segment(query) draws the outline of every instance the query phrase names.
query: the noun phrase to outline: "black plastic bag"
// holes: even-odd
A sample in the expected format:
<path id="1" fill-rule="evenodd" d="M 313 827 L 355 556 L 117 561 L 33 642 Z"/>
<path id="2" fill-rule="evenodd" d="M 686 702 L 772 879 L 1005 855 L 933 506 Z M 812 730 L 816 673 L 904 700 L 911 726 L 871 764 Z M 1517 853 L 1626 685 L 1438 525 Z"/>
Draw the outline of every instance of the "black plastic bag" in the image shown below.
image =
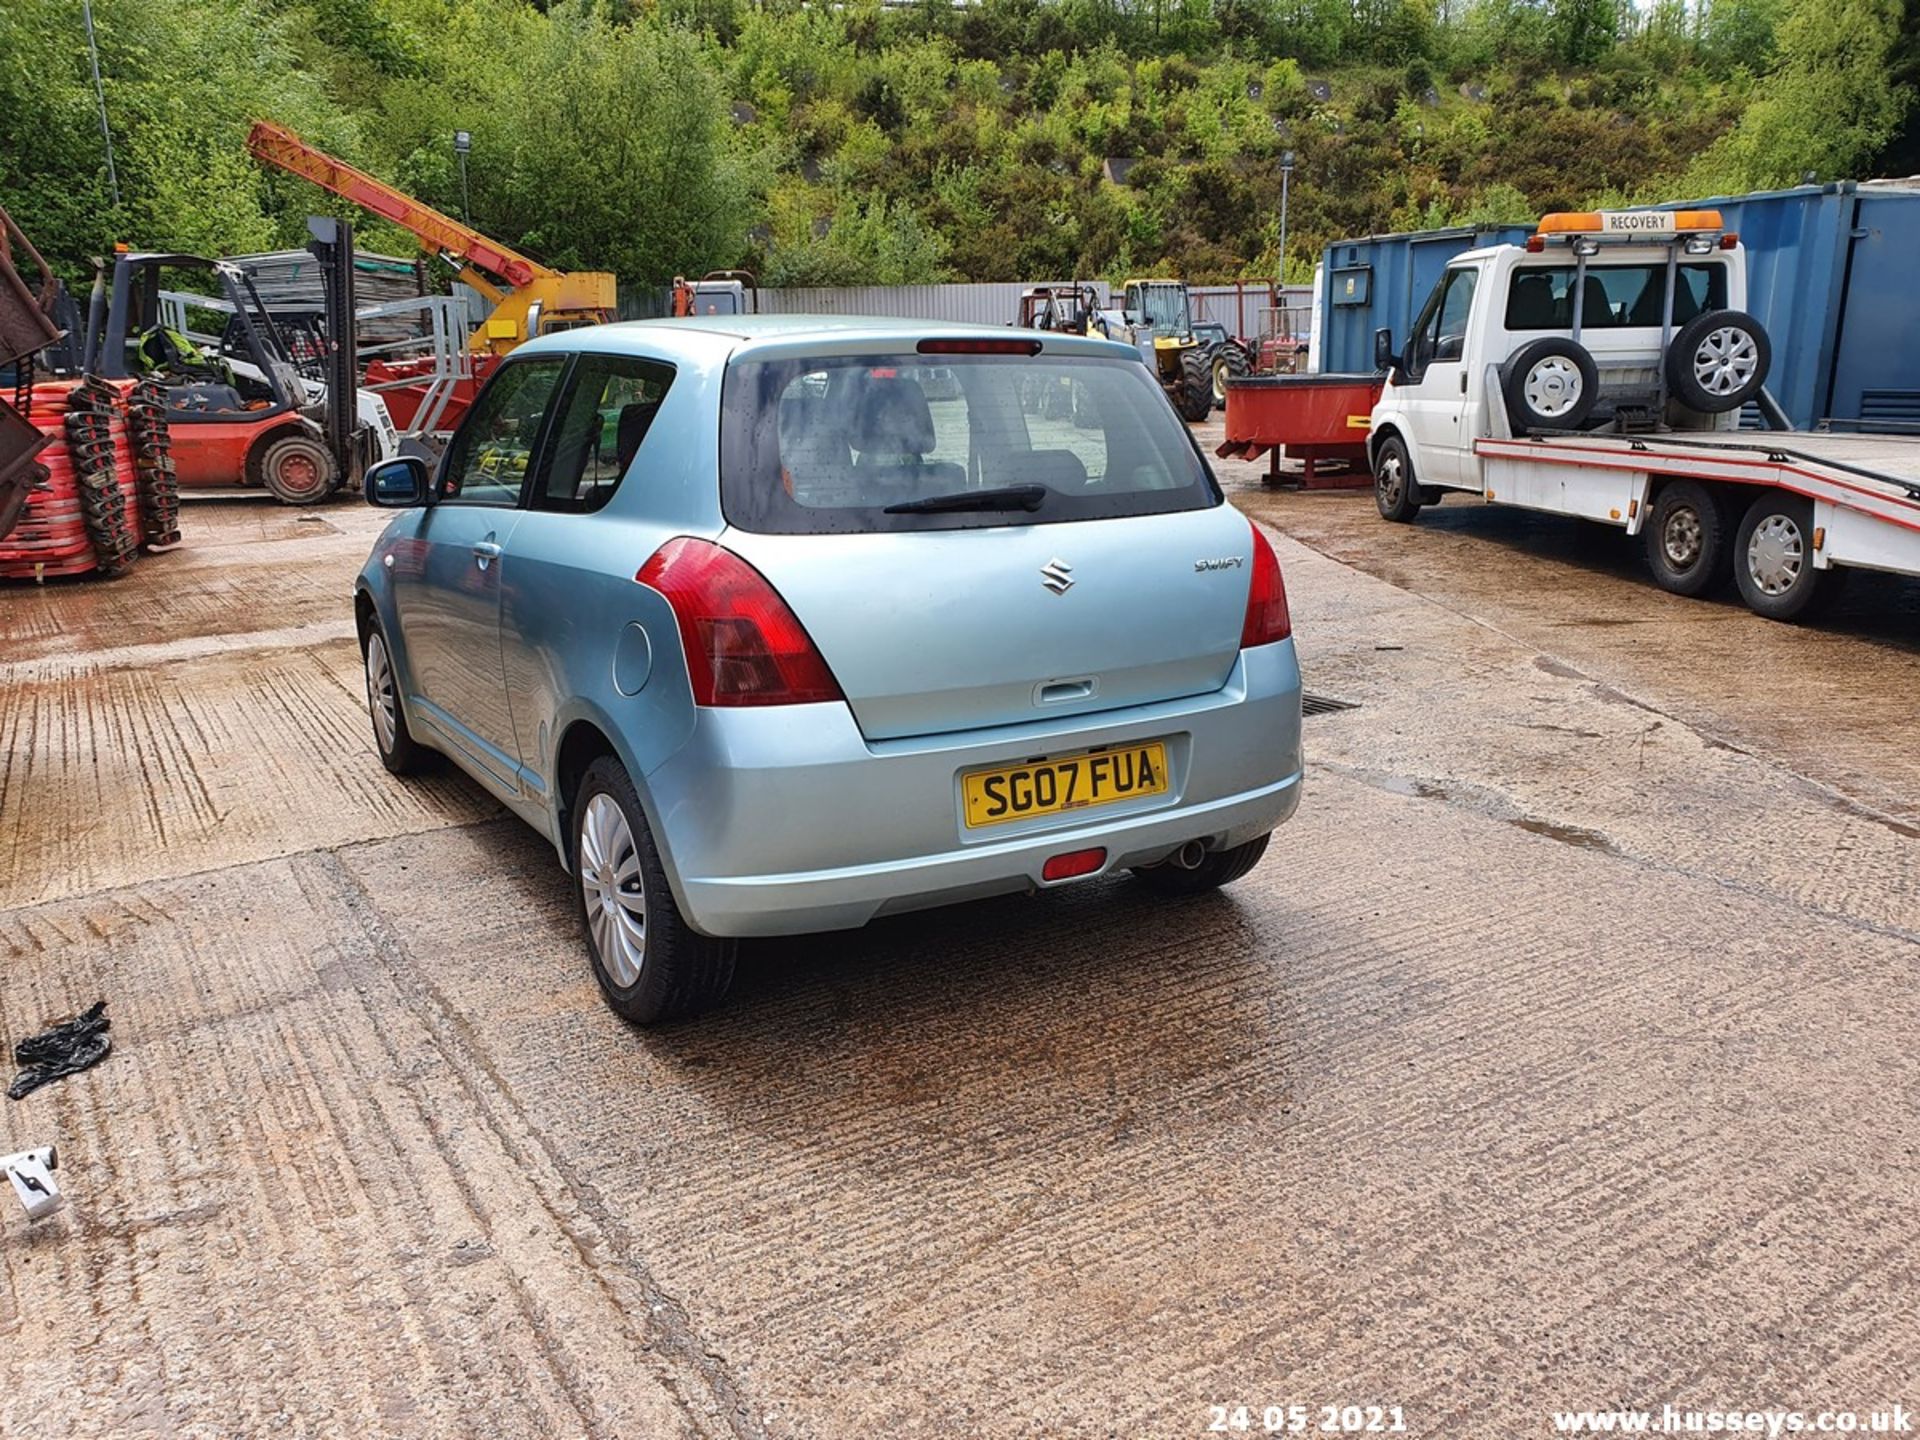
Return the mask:
<path id="1" fill-rule="evenodd" d="M 102 1000 L 83 1013 L 15 1044 L 14 1061 L 22 1068 L 8 1089 L 9 1099 L 19 1100 L 47 1083 L 89 1068 L 107 1057 L 112 1043 L 107 1033 L 111 1023 L 105 1016 L 106 1001 Z"/>

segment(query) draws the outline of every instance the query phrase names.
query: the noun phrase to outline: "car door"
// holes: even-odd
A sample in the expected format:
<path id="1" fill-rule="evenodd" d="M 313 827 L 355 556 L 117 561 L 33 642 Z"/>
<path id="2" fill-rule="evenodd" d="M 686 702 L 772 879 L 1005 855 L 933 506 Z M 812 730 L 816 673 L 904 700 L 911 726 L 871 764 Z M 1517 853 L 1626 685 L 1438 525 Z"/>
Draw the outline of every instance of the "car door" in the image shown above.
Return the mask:
<path id="1" fill-rule="evenodd" d="M 1407 345 L 1407 391 L 1399 398 L 1413 434 L 1417 479 L 1426 484 L 1456 485 L 1465 482 L 1471 439 L 1465 424 L 1470 379 L 1465 345 L 1480 273 L 1477 266 L 1450 267 L 1423 312 Z"/>
<path id="2" fill-rule="evenodd" d="M 655 428 L 675 376 L 671 365 L 637 356 L 580 354 L 568 379 L 505 559 L 501 623 L 503 660 L 522 765 L 521 790 L 531 803 L 545 800 L 560 734 L 573 718 L 598 712 L 617 717 L 631 754 L 643 770 L 679 744 L 687 717 L 664 686 L 647 686 L 654 644 L 677 645 L 677 636 L 655 593 L 632 582 L 639 565 L 677 530 L 648 519 L 644 500 L 621 487 L 645 487 L 648 474 L 659 475 L 661 447 Z M 617 513 L 609 508 L 618 491 L 624 496 Z"/>
<path id="3" fill-rule="evenodd" d="M 516 787 L 519 758 L 502 660 L 500 626 L 501 585 L 507 546 L 520 517 L 526 478 L 535 462 L 567 356 L 509 361 L 496 373 L 453 438 L 437 475 L 438 500 L 423 515 L 416 540 L 417 562 L 394 577 L 394 601 L 405 637 L 415 710 L 490 779 L 510 794 Z"/>

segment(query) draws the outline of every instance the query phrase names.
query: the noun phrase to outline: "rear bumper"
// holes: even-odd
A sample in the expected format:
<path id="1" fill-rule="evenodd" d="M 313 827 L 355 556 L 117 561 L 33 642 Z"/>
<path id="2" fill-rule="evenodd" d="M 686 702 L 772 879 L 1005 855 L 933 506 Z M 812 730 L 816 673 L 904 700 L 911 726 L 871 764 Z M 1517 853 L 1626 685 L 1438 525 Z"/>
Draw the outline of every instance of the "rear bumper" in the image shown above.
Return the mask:
<path id="1" fill-rule="evenodd" d="M 1253 838 L 1284 822 L 1297 807 L 1301 775 L 1299 674 L 1292 640 L 1243 652 L 1224 688 L 1206 695 L 1049 722 L 898 741 L 866 741 L 843 704 L 732 710 L 701 709 L 689 742 L 645 778 L 645 787 L 676 898 L 693 926 L 715 936 L 756 936 L 854 928 L 882 915 L 1051 886 L 1039 877 L 1047 857 L 1101 845 L 1109 854 L 1097 874 L 1158 861 L 1191 839 L 1219 849 Z M 1171 782 L 1167 794 L 970 832 L 960 820 L 959 774 L 969 769 L 1149 738 L 1168 742 Z"/>

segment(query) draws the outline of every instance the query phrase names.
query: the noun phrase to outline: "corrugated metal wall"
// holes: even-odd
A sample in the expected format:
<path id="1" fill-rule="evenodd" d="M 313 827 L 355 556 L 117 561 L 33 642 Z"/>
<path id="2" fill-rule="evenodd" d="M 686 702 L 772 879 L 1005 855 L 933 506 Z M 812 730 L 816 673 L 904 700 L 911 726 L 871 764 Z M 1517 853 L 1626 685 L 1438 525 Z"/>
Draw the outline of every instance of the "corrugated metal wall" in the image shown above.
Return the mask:
<path id="1" fill-rule="evenodd" d="M 801 288 L 760 291 L 762 313 L 868 315 L 1004 326 L 1016 320 L 1023 286 L 1017 283 L 960 283 L 921 286 L 822 288 Z M 1105 298 L 1106 285 L 1095 282 L 1095 289 Z"/>

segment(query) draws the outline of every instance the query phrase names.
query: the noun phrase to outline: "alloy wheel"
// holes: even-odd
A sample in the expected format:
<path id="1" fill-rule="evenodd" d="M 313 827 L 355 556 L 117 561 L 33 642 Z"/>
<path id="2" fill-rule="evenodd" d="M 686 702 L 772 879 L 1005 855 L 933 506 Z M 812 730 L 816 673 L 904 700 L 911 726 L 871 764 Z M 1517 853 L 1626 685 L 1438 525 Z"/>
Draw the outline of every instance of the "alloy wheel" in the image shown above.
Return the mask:
<path id="1" fill-rule="evenodd" d="M 366 654 L 366 679 L 369 707 L 379 745 L 383 753 L 391 753 L 397 736 L 397 698 L 392 668 L 382 636 L 376 631 L 369 636 Z"/>
<path id="2" fill-rule="evenodd" d="M 639 979 L 646 953 L 646 905 L 638 854 L 626 816 L 612 797 L 603 792 L 590 796 L 581 819 L 578 849 L 578 868 L 588 922 L 595 949 L 610 979 L 622 990 L 631 988 Z"/>
<path id="3" fill-rule="evenodd" d="M 1702 340 L 1693 355 L 1694 374 L 1702 388 L 1711 395 L 1722 396 L 1734 394 L 1750 382 L 1758 366 L 1758 351 L 1752 335 L 1742 328 L 1729 326 L 1712 330 Z"/>

